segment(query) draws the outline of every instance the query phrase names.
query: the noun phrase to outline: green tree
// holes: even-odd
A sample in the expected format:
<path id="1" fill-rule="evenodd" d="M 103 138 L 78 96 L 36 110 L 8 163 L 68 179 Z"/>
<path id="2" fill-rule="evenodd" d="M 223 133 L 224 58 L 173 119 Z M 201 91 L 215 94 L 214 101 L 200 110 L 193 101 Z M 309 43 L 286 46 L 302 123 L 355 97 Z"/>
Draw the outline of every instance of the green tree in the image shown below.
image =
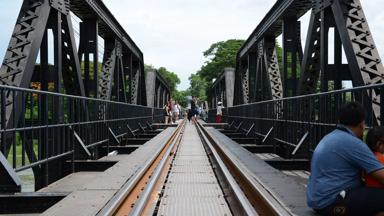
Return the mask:
<path id="1" fill-rule="evenodd" d="M 244 40 L 232 39 L 226 41 L 222 41 L 212 44 L 209 49 L 204 52 L 204 56 L 207 60 L 205 63 L 197 73 L 200 77 L 204 79 L 208 82 L 211 83 L 213 79 L 217 78 L 223 71 L 227 67 L 236 67 L 236 57 L 239 50 L 244 44 Z"/>
<path id="2" fill-rule="evenodd" d="M 145 64 L 144 69 L 145 67 L 145 71 L 146 71 L 150 69 L 156 69 L 159 73 L 164 79 L 169 86 L 171 95 L 173 98 L 178 93 L 177 89 L 177 85 L 181 82 L 179 78 L 176 73 L 170 71 L 169 72 L 167 68 L 163 67 L 161 67 L 157 69 L 152 65 L 149 65 Z"/>
<path id="3" fill-rule="evenodd" d="M 152 65 L 144 64 L 144 69 L 146 73 L 147 70 L 154 69 L 156 68 Z"/>
<path id="4" fill-rule="evenodd" d="M 171 96 L 174 97 L 177 92 L 177 85 L 180 84 L 181 81 L 180 80 L 176 73 L 169 71 L 164 67 L 160 67 L 158 70 L 158 71 L 160 74 L 165 80 L 169 86 L 170 88 Z"/>
<path id="5" fill-rule="evenodd" d="M 190 96 L 191 94 L 189 89 L 182 91 L 176 91 L 173 97 L 175 100 L 176 101 L 183 107 L 187 107 L 188 105 L 188 101 L 187 96 Z"/>
<path id="6" fill-rule="evenodd" d="M 199 71 L 195 74 L 193 74 L 189 77 L 191 88 L 190 86 L 190 91 L 192 95 L 199 97 L 199 100 L 207 100 L 208 92 L 212 85 L 214 80 L 221 75 L 226 67 L 236 67 L 236 60 L 237 54 L 240 49 L 243 45 L 245 41 L 237 39 L 229 39 L 231 40 L 217 42 L 211 45 L 208 50 L 204 51 L 203 54 L 206 59 L 206 61 Z"/>
<path id="7" fill-rule="evenodd" d="M 196 74 L 192 74 L 189 78 L 190 84 L 191 85 L 189 91 L 191 95 L 191 96 L 195 96 L 198 97 L 199 101 L 203 101 L 207 100 L 207 96 L 206 91 L 207 93 L 207 88 L 208 84 L 206 80 L 200 76 Z"/>

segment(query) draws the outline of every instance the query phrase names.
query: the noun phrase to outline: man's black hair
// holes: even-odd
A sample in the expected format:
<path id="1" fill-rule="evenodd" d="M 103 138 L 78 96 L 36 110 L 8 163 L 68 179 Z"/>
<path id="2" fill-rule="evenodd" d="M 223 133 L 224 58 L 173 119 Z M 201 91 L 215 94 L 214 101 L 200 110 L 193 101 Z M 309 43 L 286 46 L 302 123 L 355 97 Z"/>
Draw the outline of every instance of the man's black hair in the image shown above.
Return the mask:
<path id="1" fill-rule="evenodd" d="M 383 140 L 384 142 L 384 127 L 382 126 L 380 127 L 375 127 L 369 130 L 366 137 L 366 142 L 368 146 L 371 150 L 375 152 L 379 146 L 377 144 L 379 140 Z"/>
<path id="2" fill-rule="evenodd" d="M 351 126 L 354 127 L 358 125 L 365 120 L 365 112 L 364 108 L 360 103 L 356 102 L 348 102 L 341 107 L 339 111 L 339 123 L 347 126 Z"/>

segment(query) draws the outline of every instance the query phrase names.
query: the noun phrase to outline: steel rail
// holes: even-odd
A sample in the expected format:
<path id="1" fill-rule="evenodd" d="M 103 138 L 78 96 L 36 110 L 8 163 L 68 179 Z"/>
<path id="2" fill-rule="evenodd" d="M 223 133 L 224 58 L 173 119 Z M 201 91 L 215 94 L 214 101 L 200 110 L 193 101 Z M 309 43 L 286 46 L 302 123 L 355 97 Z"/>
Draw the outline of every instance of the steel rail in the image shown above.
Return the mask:
<path id="1" fill-rule="evenodd" d="M 203 133 L 207 138 L 212 145 L 215 151 L 219 154 L 220 158 L 224 163 L 227 168 L 231 174 L 236 180 L 248 200 L 258 213 L 262 215 L 295 215 L 274 193 L 274 192 L 265 185 L 255 176 L 250 173 L 250 171 L 234 158 L 232 154 L 222 147 L 216 139 L 199 123 L 198 123 Z"/>
<path id="2" fill-rule="evenodd" d="M 142 168 L 131 178 L 126 182 L 123 186 L 113 197 L 96 215 L 99 216 L 108 216 L 115 215 L 115 212 L 116 213 L 132 191 L 133 191 L 142 178 L 148 171 L 153 164 L 159 156 L 169 144 L 173 142 L 179 133 L 180 129 L 181 131 L 182 124 L 180 124 L 169 139 L 159 151 L 155 154 L 154 154 L 152 158 L 146 162 Z"/>
<path id="3" fill-rule="evenodd" d="M 183 133 L 183 129 L 185 128 L 185 121 L 184 119 L 182 125 L 181 123 L 181 128 L 177 133 L 175 139 L 173 140 L 171 145 L 169 146 L 167 151 L 157 167 L 155 171 L 151 176 L 151 178 L 146 187 L 140 196 L 139 200 L 135 203 L 134 207 L 130 213 L 129 215 L 133 216 L 137 216 L 142 214 L 145 208 L 156 185 L 156 184 L 160 177 L 163 171 L 166 164 L 169 160 L 169 156 L 170 156 L 172 151 L 177 144 L 182 139 L 180 139 Z"/>
<path id="4" fill-rule="evenodd" d="M 242 190 L 222 160 L 205 133 L 204 132 L 204 127 L 199 123 L 197 123 L 196 126 L 198 132 L 202 140 L 206 145 L 212 153 L 213 156 L 224 176 L 226 180 L 234 194 L 236 199 L 239 204 L 243 214 L 250 215 L 259 215 L 251 204 Z"/>

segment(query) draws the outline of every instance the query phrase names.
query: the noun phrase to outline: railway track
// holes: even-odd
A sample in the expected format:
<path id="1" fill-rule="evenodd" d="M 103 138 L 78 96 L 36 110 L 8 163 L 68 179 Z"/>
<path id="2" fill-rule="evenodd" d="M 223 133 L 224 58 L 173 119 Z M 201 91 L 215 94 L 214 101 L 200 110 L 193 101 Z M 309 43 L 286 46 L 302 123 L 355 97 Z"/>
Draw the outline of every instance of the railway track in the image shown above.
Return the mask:
<path id="1" fill-rule="evenodd" d="M 209 215 L 295 215 L 274 196 L 272 191 L 258 183 L 256 179 L 249 174 L 246 168 L 238 165 L 237 161 L 229 155 L 200 123 L 192 124 L 183 121 L 178 126 L 163 148 L 148 161 L 124 186 L 97 215 Z"/>

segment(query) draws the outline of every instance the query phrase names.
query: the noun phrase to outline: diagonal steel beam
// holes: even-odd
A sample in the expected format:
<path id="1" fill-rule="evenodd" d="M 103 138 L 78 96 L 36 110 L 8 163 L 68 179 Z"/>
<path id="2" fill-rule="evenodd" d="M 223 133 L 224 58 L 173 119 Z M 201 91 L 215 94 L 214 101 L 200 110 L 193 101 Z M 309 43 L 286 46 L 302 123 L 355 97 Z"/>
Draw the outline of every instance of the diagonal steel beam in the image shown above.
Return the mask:
<path id="1" fill-rule="evenodd" d="M 249 51 L 256 48 L 257 42 L 263 38 L 266 34 L 271 33 L 271 35 L 278 35 L 281 33 L 282 25 L 282 21 L 285 15 L 293 12 L 297 14 L 297 18 L 299 18 L 303 15 L 309 10 L 311 9 L 312 4 L 312 0 L 279 0 L 267 14 L 264 18 L 256 28 L 240 50 L 238 54 L 238 58 L 240 59 L 244 58 Z"/>
<path id="2" fill-rule="evenodd" d="M 99 19 L 102 24 L 110 30 L 103 33 L 105 34 L 112 34 L 117 38 L 127 47 L 131 50 L 135 57 L 143 61 L 143 54 L 138 47 L 130 37 L 112 14 L 101 0 L 71 0 L 70 2 L 71 6 L 71 10 L 73 7 L 73 11 L 78 17 L 83 18 L 89 16 L 89 12 L 95 13 Z M 111 37 L 113 35 L 105 35 Z"/>

